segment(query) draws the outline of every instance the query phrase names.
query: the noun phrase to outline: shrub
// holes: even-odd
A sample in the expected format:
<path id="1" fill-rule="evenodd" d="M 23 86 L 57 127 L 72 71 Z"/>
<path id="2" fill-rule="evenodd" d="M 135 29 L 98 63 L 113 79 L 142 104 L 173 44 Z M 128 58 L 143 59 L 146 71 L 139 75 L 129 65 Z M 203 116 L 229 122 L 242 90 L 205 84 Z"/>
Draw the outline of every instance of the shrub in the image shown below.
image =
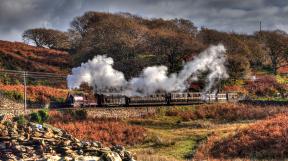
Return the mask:
<path id="1" fill-rule="evenodd" d="M 7 120 L 5 121 L 4 121 L 3 125 L 5 125 L 7 127 L 12 127 L 12 122 Z"/>
<path id="2" fill-rule="evenodd" d="M 47 121 L 49 117 L 48 110 L 39 110 L 38 113 L 39 117 L 40 115 L 41 121 L 42 122 L 46 122 Z"/>
<path id="3" fill-rule="evenodd" d="M 14 116 L 13 121 L 16 121 L 18 125 L 24 125 L 28 122 L 27 121 L 23 115 L 20 115 L 15 117 Z"/>
<path id="4" fill-rule="evenodd" d="M 42 123 L 41 116 L 36 112 L 34 112 L 30 114 L 29 117 L 31 122 L 40 123 Z"/>
<path id="5" fill-rule="evenodd" d="M 48 110 L 39 110 L 38 112 L 34 112 L 29 115 L 30 121 L 38 123 L 42 123 L 41 124 L 47 121 L 48 121 L 49 117 Z"/>

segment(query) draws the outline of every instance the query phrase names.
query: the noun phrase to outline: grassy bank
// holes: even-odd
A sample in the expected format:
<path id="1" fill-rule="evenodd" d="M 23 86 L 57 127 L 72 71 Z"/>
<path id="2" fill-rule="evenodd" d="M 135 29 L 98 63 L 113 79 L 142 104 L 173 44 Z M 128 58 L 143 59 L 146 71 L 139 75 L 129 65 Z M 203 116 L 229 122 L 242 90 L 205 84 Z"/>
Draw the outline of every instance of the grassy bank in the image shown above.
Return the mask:
<path id="1" fill-rule="evenodd" d="M 212 104 L 210 105 L 188 106 L 162 107 L 156 110 L 152 113 L 148 113 L 140 117 L 120 118 L 115 119 L 111 118 L 92 118 L 90 114 L 89 117 L 80 119 L 72 115 L 57 111 L 53 113 L 50 122 L 53 125 L 68 131 L 78 138 L 86 140 L 97 140 L 103 142 L 108 145 L 111 144 L 118 144 L 125 145 L 129 150 L 135 154 L 137 160 L 148 161 L 156 160 L 161 161 L 177 161 L 193 159 L 207 159 L 207 156 L 214 157 L 220 157 L 225 156 L 225 151 L 218 154 L 212 154 L 211 149 L 218 144 L 215 143 L 224 138 L 231 137 L 243 129 L 247 129 L 252 125 L 259 120 L 265 120 L 272 116 L 287 112 L 288 108 L 275 106 L 259 107 L 250 105 L 232 104 Z M 230 159 L 236 156 L 230 155 Z"/>

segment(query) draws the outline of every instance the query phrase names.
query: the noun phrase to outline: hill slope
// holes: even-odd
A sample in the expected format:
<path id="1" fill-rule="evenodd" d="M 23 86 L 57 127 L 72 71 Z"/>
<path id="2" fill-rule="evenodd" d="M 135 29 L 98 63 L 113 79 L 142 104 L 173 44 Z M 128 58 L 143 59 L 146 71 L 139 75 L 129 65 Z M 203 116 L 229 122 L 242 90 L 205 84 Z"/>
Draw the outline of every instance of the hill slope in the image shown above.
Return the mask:
<path id="1" fill-rule="evenodd" d="M 59 73 L 63 74 L 68 72 L 71 66 L 70 65 L 71 61 L 70 60 L 70 55 L 66 52 L 54 50 L 43 48 L 39 48 L 22 43 L 18 42 L 14 42 L 2 41 L 0 39 L 0 69 L 19 70 L 25 70 L 29 71 Z"/>

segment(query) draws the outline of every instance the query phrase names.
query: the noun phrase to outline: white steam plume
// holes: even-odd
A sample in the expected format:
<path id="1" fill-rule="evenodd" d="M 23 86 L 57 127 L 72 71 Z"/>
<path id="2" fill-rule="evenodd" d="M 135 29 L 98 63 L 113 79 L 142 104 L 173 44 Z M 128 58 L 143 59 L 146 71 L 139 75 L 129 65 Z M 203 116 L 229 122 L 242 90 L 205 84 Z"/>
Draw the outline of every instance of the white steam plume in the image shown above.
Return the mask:
<path id="1" fill-rule="evenodd" d="M 115 70 L 112 66 L 114 62 L 112 58 L 108 58 L 104 56 L 99 55 L 94 57 L 95 58 L 85 63 L 82 63 L 80 67 L 73 68 L 72 71 L 72 75 L 68 75 L 67 80 L 69 89 L 79 88 L 82 83 L 88 83 L 88 85 L 93 87 L 95 91 L 96 90 L 100 90 L 101 91 L 109 88 L 113 88 L 118 89 L 126 85 L 126 81 L 122 72 Z"/>
<path id="2" fill-rule="evenodd" d="M 212 46 L 207 49 L 194 58 L 192 61 L 186 63 L 183 68 L 179 73 L 173 73 L 168 76 L 168 68 L 165 66 L 154 66 L 145 68 L 139 77 L 132 78 L 130 81 L 125 80 L 123 73 L 112 68 L 113 59 L 105 56 L 97 56 L 92 60 L 90 60 L 86 63 L 82 63 L 80 67 L 74 68 L 72 70 L 72 75 L 69 75 L 67 79 L 69 88 L 79 88 L 80 84 L 85 82 L 92 86 L 96 92 L 101 92 L 110 89 L 114 89 L 117 91 L 129 96 L 136 95 L 147 95 L 155 93 L 157 91 L 164 91 L 168 92 L 177 91 L 185 91 L 189 86 L 189 81 L 196 81 L 201 73 L 207 72 L 205 91 L 206 92 L 210 91 L 213 86 L 216 82 L 229 77 L 224 64 L 226 60 L 225 54 L 226 48 L 222 45 L 215 46 Z"/>

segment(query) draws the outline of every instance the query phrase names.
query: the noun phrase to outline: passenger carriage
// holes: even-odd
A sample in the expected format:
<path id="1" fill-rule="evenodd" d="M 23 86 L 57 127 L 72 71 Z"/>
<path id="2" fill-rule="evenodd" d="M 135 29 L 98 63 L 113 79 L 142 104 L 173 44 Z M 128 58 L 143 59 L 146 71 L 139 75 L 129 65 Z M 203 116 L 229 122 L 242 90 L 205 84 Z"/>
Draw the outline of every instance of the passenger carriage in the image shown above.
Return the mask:
<path id="1" fill-rule="evenodd" d="M 217 93 L 219 94 L 211 93 L 189 92 L 173 92 L 171 93 L 157 93 L 152 95 L 146 96 L 135 96 L 129 97 L 125 96 L 120 93 L 111 93 L 95 94 L 96 101 L 90 102 L 85 99 L 85 96 L 74 96 L 72 95 L 67 97 L 67 101 L 71 107 L 85 107 L 100 106 L 98 107 L 107 106 L 136 106 L 165 105 L 190 104 L 218 102 L 231 102 L 239 100 L 239 94 L 235 92 L 223 93 Z"/>

